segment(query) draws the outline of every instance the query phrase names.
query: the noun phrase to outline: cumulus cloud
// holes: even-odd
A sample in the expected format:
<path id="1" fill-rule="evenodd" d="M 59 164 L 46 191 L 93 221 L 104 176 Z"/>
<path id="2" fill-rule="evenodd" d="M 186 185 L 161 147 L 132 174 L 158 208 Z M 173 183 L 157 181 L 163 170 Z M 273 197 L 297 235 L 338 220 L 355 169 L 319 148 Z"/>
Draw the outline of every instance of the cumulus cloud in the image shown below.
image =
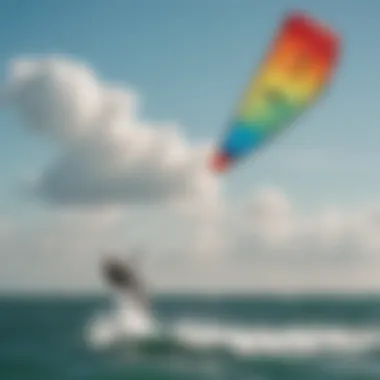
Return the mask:
<path id="1" fill-rule="evenodd" d="M 0 291 L 40 291 L 44 292 L 89 290 L 99 288 L 100 283 L 99 270 L 99 259 L 104 252 L 115 239 L 115 233 L 122 220 L 122 215 L 111 210 L 81 212 L 77 211 L 54 211 L 46 213 L 36 221 L 25 221 L 9 222 L 0 237 Z"/>
<path id="2" fill-rule="evenodd" d="M 139 114 L 139 99 L 135 92 L 102 82 L 87 65 L 61 58 L 54 57 L 43 59 L 20 59 L 12 63 L 8 82 L 4 92 L 6 100 L 22 117 L 26 126 L 33 132 L 40 133 L 51 138 L 60 150 L 56 161 L 49 163 L 33 186 L 36 194 L 53 203 L 68 205 L 130 204 L 167 202 L 189 204 L 200 201 L 203 206 L 217 203 L 219 187 L 216 180 L 207 169 L 205 162 L 208 150 L 206 146 L 192 146 L 183 137 L 178 126 L 172 123 L 159 124 L 142 120 Z"/>
<path id="3" fill-rule="evenodd" d="M 280 190 L 275 188 L 265 188 L 254 193 L 242 209 L 232 214 L 226 214 L 224 222 L 219 227 L 217 241 L 227 245 L 224 250 L 226 254 L 210 258 L 210 254 L 203 256 L 203 261 L 192 259 L 176 263 L 175 271 L 169 266 L 173 276 L 168 275 L 167 263 L 154 270 L 152 276 L 156 278 L 157 286 L 163 286 L 158 274 L 165 279 L 165 286 L 172 289 L 184 286 L 194 291 L 205 291 L 209 290 L 222 292 L 235 291 L 251 292 L 262 291 L 358 291 L 380 289 L 380 280 L 376 269 L 380 263 L 378 252 L 380 247 L 379 222 L 379 214 L 376 207 L 340 210 L 332 207 L 321 208 L 313 213 L 305 213 L 297 210 L 297 203 Z M 217 251 L 221 249 L 220 245 L 215 247 Z M 213 249 L 209 246 L 207 252 Z"/>
<path id="4" fill-rule="evenodd" d="M 375 272 L 380 246 L 380 208 L 341 210 L 331 207 L 307 214 L 298 211 L 294 200 L 277 188 L 264 188 L 256 193 L 239 209 L 233 203 L 226 205 L 219 193 L 219 184 L 205 164 L 208 153 L 207 145 L 194 146 L 188 143 L 177 125 L 170 123 L 159 124 L 143 120 L 139 114 L 140 100 L 135 92 L 102 82 L 87 65 L 61 58 L 54 57 L 45 59 L 21 59 L 12 63 L 8 80 L 3 93 L 3 100 L 17 111 L 30 131 L 46 137 L 57 149 L 57 155 L 31 183 L 33 193 L 54 204 L 73 207 L 55 211 L 40 224 L 25 226 L 0 224 L 0 281 L 2 287 L 47 288 L 54 284 L 56 288 L 90 288 L 100 284 L 97 267 L 102 247 L 120 249 L 137 243 L 150 253 L 160 253 L 148 260 L 150 282 L 158 290 L 184 289 L 197 291 L 229 289 L 242 290 L 329 288 L 380 288 L 380 278 Z M 133 208 L 122 209 L 123 204 L 173 205 L 187 213 L 170 213 L 170 208 L 151 207 L 134 213 Z"/>
<path id="5" fill-rule="evenodd" d="M 179 291 L 214 292 L 243 291 L 247 292 L 266 291 L 325 291 L 329 290 L 346 291 L 380 289 L 380 279 L 378 274 L 380 239 L 378 232 L 380 212 L 374 207 L 339 210 L 331 207 L 307 214 L 297 210 L 296 202 L 278 189 L 268 188 L 255 192 L 243 208 L 234 213 L 231 209 L 220 218 L 203 219 L 203 223 L 199 224 L 197 219 L 163 211 L 117 212 L 112 208 L 99 211 L 53 211 L 39 224 L 10 226 L 5 223 L 0 238 L 1 265 L 0 272 L 0 285 L 2 290 L 13 287 L 17 289 L 82 290 L 101 289 L 101 280 L 98 270 L 99 260 L 104 249 L 115 249 L 117 254 L 126 257 L 130 248 L 139 248 L 145 253 L 142 263 L 148 281 L 154 291 Z"/>
<path id="6" fill-rule="evenodd" d="M 379 221 L 379 210 L 376 205 L 366 208 L 341 210 L 330 207 L 322 208 L 314 212 L 304 213 L 297 210 L 294 204 L 284 193 L 277 189 L 269 188 L 256 192 L 248 203 L 244 214 L 234 234 L 235 250 L 244 252 L 246 256 L 259 256 L 261 260 L 272 260 L 291 265 L 321 265 L 326 267 L 337 265 L 349 265 L 367 260 L 377 260 L 380 246 Z"/>
<path id="7" fill-rule="evenodd" d="M 283 245 L 291 236 L 293 232 L 295 222 L 291 202 L 284 194 L 275 189 L 269 188 L 261 190 L 253 196 L 247 207 L 248 208 L 245 223 L 245 229 L 247 233 L 263 241 L 269 245 Z"/>

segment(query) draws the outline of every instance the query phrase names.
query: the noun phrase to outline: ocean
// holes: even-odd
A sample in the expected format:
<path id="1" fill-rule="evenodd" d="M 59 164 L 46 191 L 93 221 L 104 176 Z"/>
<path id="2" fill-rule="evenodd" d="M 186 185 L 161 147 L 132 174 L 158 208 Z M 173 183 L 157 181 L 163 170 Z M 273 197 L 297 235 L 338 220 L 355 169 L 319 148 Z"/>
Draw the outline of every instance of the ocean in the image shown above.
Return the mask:
<path id="1" fill-rule="evenodd" d="M 380 380 L 380 296 L 339 297 L 303 296 L 208 297 L 170 296 L 155 299 L 153 316 L 143 316 L 134 307 L 111 301 L 105 297 L 93 298 L 17 298 L 5 297 L 0 300 L 0 380 L 96 380 L 147 379 L 211 380 Z"/>

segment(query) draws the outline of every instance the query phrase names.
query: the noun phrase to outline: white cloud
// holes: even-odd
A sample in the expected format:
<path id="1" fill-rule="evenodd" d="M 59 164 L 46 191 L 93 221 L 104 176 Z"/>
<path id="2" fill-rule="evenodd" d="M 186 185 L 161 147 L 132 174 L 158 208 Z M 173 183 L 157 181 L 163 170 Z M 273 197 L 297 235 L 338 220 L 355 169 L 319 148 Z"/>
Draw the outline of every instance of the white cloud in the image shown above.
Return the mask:
<path id="1" fill-rule="evenodd" d="M 275 189 L 269 188 L 259 191 L 248 204 L 248 214 L 245 228 L 247 232 L 258 239 L 264 240 L 267 245 L 278 245 L 282 246 L 293 234 L 295 226 L 295 222 L 291 203 L 284 194 Z"/>
<path id="2" fill-rule="evenodd" d="M 16 60 L 12 65 L 9 80 L 4 93 L 6 99 L 21 115 L 30 131 L 47 136 L 57 148 L 59 154 L 32 183 L 33 191 L 45 201 L 71 207 L 49 212 L 43 224 L 27 225 L 0 225 L 0 283 L 2 288 L 47 289 L 53 285 L 56 289 L 85 289 L 99 286 L 98 262 L 101 249 L 109 247 L 119 249 L 136 245 L 148 250 L 147 266 L 151 283 L 158 289 L 226 290 L 301 289 L 339 289 L 380 288 L 380 279 L 375 268 L 378 263 L 380 215 L 378 209 L 340 210 L 331 207 L 306 215 L 298 211 L 294 201 L 277 188 L 265 188 L 253 195 L 240 211 L 233 204 L 225 205 L 219 194 L 219 185 L 205 164 L 208 147 L 190 145 L 180 133 L 179 126 L 142 121 L 138 111 L 139 100 L 136 94 L 101 82 L 89 67 L 72 61 L 57 58 Z M 162 205 L 174 205 L 187 212 L 179 214 Z M 134 210 L 135 204 L 150 204 L 149 208 Z"/>
<path id="3" fill-rule="evenodd" d="M 249 212 L 235 233 L 235 251 L 241 253 L 239 260 L 251 261 L 253 265 L 276 265 L 281 269 L 294 271 L 295 275 L 305 275 L 297 272 L 310 273 L 316 270 L 323 276 L 323 271 L 335 271 L 339 283 L 340 271 L 345 268 L 350 270 L 351 276 L 359 266 L 364 264 L 375 265 L 380 263 L 379 258 L 380 238 L 378 222 L 378 213 L 374 206 L 367 209 L 353 209 L 339 210 L 335 208 L 323 208 L 313 213 L 304 214 L 296 210 L 295 206 L 282 192 L 269 189 L 256 193 L 248 207 Z"/>
<path id="4" fill-rule="evenodd" d="M 45 59 L 23 59 L 13 62 L 10 71 L 9 82 L 5 91 L 5 96 L 10 104 L 20 113 L 25 123 L 32 131 L 41 133 L 53 139 L 60 149 L 60 153 L 57 159 L 49 164 L 33 186 L 37 194 L 50 202 L 66 205 L 87 205 L 92 206 L 103 204 L 178 202 L 192 205 L 199 201 L 203 207 L 217 203 L 219 189 L 216 178 L 208 171 L 205 161 L 208 149 L 202 146 L 190 146 L 180 134 L 178 126 L 168 123 L 160 125 L 155 123 L 142 121 L 138 113 L 138 99 L 135 93 L 101 82 L 87 65 L 68 60 L 54 57 Z"/>
<path id="5" fill-rule="evenodd" d="M 0 282 L 1 289 L 26 289 L 73 290 L 102 289 L 98 267 L 100 256 L 107 248 L 116 249 L 117 254 L 126 255 L 129 248 L 141 248 L 146 254 L 142 261 L 149 282 L 154 290 L 177 291 L 250 291 L 357 290 L 380 289 L 380 280 L 378 274 L 380 238 L 378 232 L 379 214 L 376 208 L 343 211 L 330 208 L 306 215 L 297 211 L 296 205 L 279 190 L 268 188 L 255 193 L 244 209 L 233 214 L 229 211 L 219 218 L 198 219 L 159 209 L 140 211 L 116 212 L 113 208 L 100 211 L 50 212 L 41 224 L 4 226 L 0 244 L 1 257 Z"/>
<path id="6" fill-rule="evenodd" d="M 0 290 L 5 291 L 44 291 L 87 290 L 99 286 L 98 265 L 100 256 L 113 240 L 114 236 L 114 230 L 121 221 L 121 214 L 116 213 L 112 210 L 104 210 L 99 211 L 83 212 L 49 212 L 39 223 L 21 222 L 11 224 L 6 228 L 6 233 L 1 236 L 0 243 L 1 250 L 0 257 Z"/>

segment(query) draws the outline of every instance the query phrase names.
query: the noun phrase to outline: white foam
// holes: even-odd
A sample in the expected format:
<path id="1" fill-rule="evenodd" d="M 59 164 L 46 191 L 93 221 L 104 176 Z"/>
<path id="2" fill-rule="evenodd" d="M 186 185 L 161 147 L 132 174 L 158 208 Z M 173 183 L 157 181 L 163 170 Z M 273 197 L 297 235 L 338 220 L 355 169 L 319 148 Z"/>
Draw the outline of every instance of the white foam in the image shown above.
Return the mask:
<path id="1" fill-rule="evenodd" d="M 214 325 L 210 331 L 207 325 L 199 325 L 196 323 L 188 323 L 185 325 L 180 325 L 177 331 L 177 337 L 188 344 L 212 347 L 218 346 L 239 355 L 249 356 L 268 355 L 314 355 L 320 353 L 333 352 L 340 353 L 355 352 L 372 348 L 380 344 L 380 331 L 375 331 L 372 329 L 354 329 L 334 327 L 304 327 L 262 328 L 258 327 L 244 328 L 240 328 L 237 326 L 220 326 L 217 330 Z M 214 333 L 210 334 L 213 329 Z M 217 335 L 214 331 L 218 331 Z"/>
<path id="2" fill-rule="evenodd" d="M 181 320 L 171 324 L 168 331 L 163 334 L 163 327 L 147 313 L 133 305 L 128 306 L 123 302 L 119 302 L 116 309 L 99 315 L 89 323 L 87 334 L 88 342 L 94 347 L 107 347 L 119 342 L 144 339 L 159 340 L 164 336 L 190 348 L 206 350 L 224 349 L 236 355 L 242 356 L 305 355 L 315 355 L 321 353 L 345 353 L 363 351 L 376 347 L 380 347 L 380 330 L 373 328 L 346 328 L 338 326 L 292 327 L 242 327 L 231 325 L 220 325 L 214 320 L 205 321 L 189 320 Z"/>
<path id="3" fill-rule="evenodd" d="M 98 347 L 108 346 L 121 341 L 130 340 L 136 340 L 155 336 L 157 329 L 153 319 L 145 310 L 132 302 L 131 300 L 120 299 L 116 301 L 116 307 L 107 312 L 100 313 L 91 320 L 87 327 L 87 341 L 92 345 Z"/>

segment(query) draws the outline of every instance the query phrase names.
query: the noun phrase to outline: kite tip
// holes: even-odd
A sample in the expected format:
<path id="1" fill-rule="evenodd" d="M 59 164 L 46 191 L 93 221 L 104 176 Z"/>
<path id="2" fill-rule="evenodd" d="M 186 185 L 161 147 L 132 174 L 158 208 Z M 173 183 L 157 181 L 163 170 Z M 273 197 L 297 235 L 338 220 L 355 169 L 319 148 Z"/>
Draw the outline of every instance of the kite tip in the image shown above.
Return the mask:
<path id="1" fill-rule="evenodd" d="M 226 171 L 230 165 L 231 161 L 229 157 L 225 154 L 220 152 L 218 152 L 212 156 L 210 164 L 211 168 L 214 172 L 222 173 Z"/>
<path id="2" fill-rule="evenodd" d="M 317 29 L 320 33 L 324 33 L 325 37 L 329 39 L 337 44 L 340 42 L 340 38 L 338 34 L 328 26 L 320 20 L 317 19 L 310 15 L 309 13 L 301 11 L 294 11 L 289 13 L 289 21 L 292 25 L 296 25 L 298 28 Z"/>

